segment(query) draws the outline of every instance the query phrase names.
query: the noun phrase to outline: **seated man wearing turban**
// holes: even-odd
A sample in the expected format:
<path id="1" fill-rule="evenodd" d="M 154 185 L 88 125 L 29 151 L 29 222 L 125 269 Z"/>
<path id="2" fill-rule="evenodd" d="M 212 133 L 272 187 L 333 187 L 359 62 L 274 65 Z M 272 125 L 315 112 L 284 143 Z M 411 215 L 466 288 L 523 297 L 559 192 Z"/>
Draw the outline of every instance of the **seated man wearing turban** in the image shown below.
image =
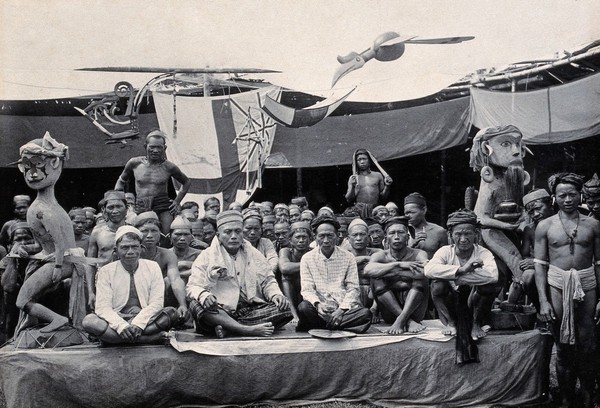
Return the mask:
<path id="1" fill-rule="evenodd" d="M 292 319 L 288 301 L 280 291 L 271 268 L 264 256 L 247 241 L 243 240 L 243 221 L 241 213 L 232 209 L 217 214 L 217 234 L 210 247 L 202 252 L 192 266 L 192 272 L 186 288 L 191 310 L 196 326 L 196 331 L 203 334 L 212 334 L 222 338 L 228 333 L 250 336 L 271 336 L 276 328 L 282 327 Z"/>
<path id="2" fill-rule="evenodd" d="M 115 232 L 117 260 L 104 266 L 99 270 L 96 288 L 96 303 L 95 314 L 88 314 L 83 321 L 84 329 L 104 342 L 109 343 L 151 343 L 166 340 L 166 333 L 175 324 L 177 311 L 171 307 L 163 308 L 164 298 L 164 284 L 160 267 L 156 262 L 140 258 L 142 247 L 142 233 L 134 227 L 122 226 Z"/>
<path id="3" fill-rule="evenodd" d="M 548 186 L 555 199 L 559 209 L 558 213 L 540 222 L 535 233 L 535 275 L 540 304 L 540 316 L 543 321 L 554 321 L 552 327 L 557 352 L 556 369 L 558 382 L 564 406 L 574 403 L 576 378 L 580 380 L 583 406 L 590 406 L 594 388 L 595 360 L 594 352 L 597 347 L 594 330 L 600 319 L 600 305 L 597 294 L 600 274 L 600 222 L 593 218 L 582 215 L 578 212 L 583 181 L 583 177 L 572 173 L 559 173 L 549 177 Z M 549 290 L 550 299 L 546 298 Z"/>
<path id="4" fill-rule="evenodd" d="M 15 218 L 4 223 L 0 232 L 0 243 L 5 249 L 9 250 L 11 242 L 10 237 L 10 229 L 12 225 L 18 222 L 25 222 L 26 220 L 27 211 L 31 202 L 31 198 L 27 195 L 17 195 L 13 197 L 14 212 Z"/>
<path id="5" fill-rule="evenodd" d="M 271 267 L 271 271 L 275 274 L 277 272 L 278 256 L 273 243 L 270 239 L 262 237 L 263 233 L 262 226 L 262 218 L 259 211 L 255 209 L 245 209 L 242 214 L 243 220 L 243 229 L 244 239 L 246 240 L 264 256 Z"/>
<path id="6" fill-rule="evenodd" d="M 482 328 L 484 319 L 490 311 L 495 294 L 494 285 L 498 279 L 498 269 L 493 255 L 490 251 L 476 243 L 478 232 L 478 220 L 476 214 L 470 210 L 458 210 L 448 216 L 447 226 L 451 234 L 452 244 L 440 248 L 424 268 L 426 277 L 434 280 L 431 285 L 433 302 L 439 314 L 441 322 L 446 326 L 444 333 L 450 335 L 456 334 L 456 323 L 457 319 L 456 298 L 459 291 L 463 291 L 471 297 L 470 302 L 472 310 L 469 315 L 473 318 L 472 329 L 470 334 L 473 339 L 484 337 L 487 333 Z"/>
<path id="7" fill-rule="evenodd" d="M 192 222 L 189 221 L 180 216 L 177 216 L 172 223 L 170 227 L 171 231 L 171 242 L 173 246 L 169 251 L 173 252 L 177 259 L 177 264 L 180 276 L 183 281 L 186 285 L 191 273 L 191 266 L 202 250 L 193 248 L 190 245 L 194 238 L 192 234 Z"/>
<path id="8" fill-rule="evenodd" d="M 425 316 L 429 289 L 428 282 L 423 273 L 423 267 L 427 260 L 426 252 L 408 247 L 409 233 L 407 217 L 392 217 L 385 222 L 385 233 L 389 249 L 375 253 L 371 256 L 371 260 L 364 268 L 364 275 L 370 278 L 374 297 L 381 315 L 386 323 L 392 324 L 387 333 L 392 334 L 401 334 L 405 332 L 415 333 L 425 329 L 421 322 Z"/>

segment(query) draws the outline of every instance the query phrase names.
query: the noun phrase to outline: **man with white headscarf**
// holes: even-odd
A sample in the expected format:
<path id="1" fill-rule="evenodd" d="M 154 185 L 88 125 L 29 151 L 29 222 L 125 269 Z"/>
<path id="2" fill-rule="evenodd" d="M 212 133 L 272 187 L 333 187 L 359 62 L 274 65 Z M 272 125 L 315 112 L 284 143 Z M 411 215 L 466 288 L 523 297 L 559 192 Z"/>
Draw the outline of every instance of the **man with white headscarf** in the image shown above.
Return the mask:
<path id="1" fill-rule="evenodd" d="M 160 266 L 153 260 L 141 259 L 142 244 L 142 233 L 134 227 L 126 225 L 119 227 L 115 234 L 116 242 L 116 252 L 119 259 L 104 266 L 99 270 L 96 288 L 96 303 L 95 314 L 87 315 L 83 321 L 84 329 L 106 343 L 152 343 L 166 340 L 166 333 L 177 320 L 177 310 L 172 307 L 163 308 L 164 300 L 164 283 Z"/>

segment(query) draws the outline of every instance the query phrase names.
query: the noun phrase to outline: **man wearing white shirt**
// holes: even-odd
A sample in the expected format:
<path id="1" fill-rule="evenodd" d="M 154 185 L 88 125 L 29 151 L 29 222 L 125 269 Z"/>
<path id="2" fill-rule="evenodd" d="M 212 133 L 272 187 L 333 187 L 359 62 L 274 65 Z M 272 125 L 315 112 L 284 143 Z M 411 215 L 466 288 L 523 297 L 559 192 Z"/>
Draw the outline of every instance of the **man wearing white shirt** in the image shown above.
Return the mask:
<path id="1" fill-rule="evenodd" d="M 97 277 L 95 314 L 87 315 L 83 321 L 84 329 L 107 343 L 151 343 L 166 339 L 166 333 L 176 321 L 177 311 L 172 307 L 164 308 L 164 283 L 160 267 L 156 262 L 140 258 L 142 233 L 134 227 L 122 226 L 116 232 L 116 249 L 119 260 L 106 265 L 99 270 Z"/>

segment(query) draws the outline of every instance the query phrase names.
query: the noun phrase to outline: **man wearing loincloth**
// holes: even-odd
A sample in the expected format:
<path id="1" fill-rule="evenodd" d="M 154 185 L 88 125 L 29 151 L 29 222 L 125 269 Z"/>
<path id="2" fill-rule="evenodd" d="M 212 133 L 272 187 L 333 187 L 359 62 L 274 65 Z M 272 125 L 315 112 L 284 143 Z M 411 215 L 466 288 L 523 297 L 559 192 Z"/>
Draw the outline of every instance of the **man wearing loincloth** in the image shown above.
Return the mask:
<path id="1" fill-rule="evenodd" d="M 168 234 L 173 217 L 179 210 L 180 204 L 189 189 L 190 181 L 186 175 L 180 170 L 178 166 L 166 159 L 166 136 L 161 130 L 154 130 L 147 135 L 145 141 L 146 157 L 134 157 L 127 162 L 123 171 L 115 185 L 115 190 L 124 191 L 127 183 L 132 177 L 135 181 L 136 209 L 137 214 L 148 211 L 153 211 L 159 215 L 163 235 Z M 171 178 L 175 179 L 181 186 L 175 199 L 171 200 L 168 195 L 168 183 Z"/>
<path id="2" fill-rule="evenodd" d="M 429 289 L 428 282 L 423 273 L 423 267 L 427 260 L 426 252 L 408 247 L 409 236 L 408 217 L 392 217 L 385 222 L 385 231 L 388 249 L 373 254 L 369 262 L 364 268 L 364 275 L 370 278 L 374 297 L 382 317 L 386 323 L 392 324 L 388 331 L 389 334 L 416 333 L 425 329 L 421 322 L 425 316 Z"/>
<path id="3" fill-rule="evenodd" d="M 249 336 L 271 336 L 275 329 L 282 327 L 292 319 L 288 301 L 279 289 L 271 268 L 264 256 L 247 241 L 243 240 L 243 221 L 241 213 L 232 209 L 217 214 L 217 234 L 210 247 L 201 253 L 192 266 L 192 272 L 186 288 L 191 312 L 196 324 L 196 331 L 203 334 L 212 334 L 222 339 L 227 333 Z"/>
<path id="4" fill-rule="evenodd" d="M 134 227 L 126 225 L 119 228 L 115 235 L 118 260 L 104 266 L 99 270 L 96 288 L 97 293 L 95 314 L 88 314 L 83 321 L 83 329 L 107 343 L 152 343 L 166 339 L 166 333 L 176 321 L 176 310 L 171 307 L 164 308 L 164 284 L 160 268 L 156 262 L 140 258 L 142 233 Z"/>
<path id="5" fill-rule="evenodd" d="M 553 321 L 553 331 L 557 352 L 556 371 L 563 404 L 574 404 L 576 379 L 580 380 L 583 406 L 591 406 L 594 386 L 596 340 L 594 329 L 600 318 L 600 303 L 597 303 L 598 281 L 600 277 L 600 222 L 592 218 L 579 214 L 578 209 L 583 182 L 583 177 L 572 173 L 559 173 L 551 176 L 547 182 L 559 209 L 558 213 L 540 222 L 535 233 L 535 275 L 540 304 L 540 316 L 543 321 Z"/>
<path id="6" fill-rule="evenodd" d="M 389 195 L 392 179 L 377 162 L 370 152 L 364 149 L 357 149 L 354 154 L 352 164 L 353 172 L 348 181 L 348 188 L 345 197 L 348 203 L 355 206 L 360 215 L 363 219 L 371 216 L 372 209 L 380 203 L 385 201 Z M 371 170 L 371 165 L 375 165 L 381 172 Z"/>
<path id="7" fill-rule="evenodd" d="M 296 331 L 306 331 L 313 329 L 346 330 L 364 334 L 370 326 L 372 316 L 370 310 L 361 306 L 358 301 L 359 293 L 359 285 L 356 261 L 351 253 L 336 246 L 339 224 L 335 217 L 325 214 L 314 219 L 311 226 L 316 236 L 317 247 L 304 255 L 301 260 L 300 271 L 302 289 L 301 294 L 304 299 L 298 306 L 299 322 Z"/>

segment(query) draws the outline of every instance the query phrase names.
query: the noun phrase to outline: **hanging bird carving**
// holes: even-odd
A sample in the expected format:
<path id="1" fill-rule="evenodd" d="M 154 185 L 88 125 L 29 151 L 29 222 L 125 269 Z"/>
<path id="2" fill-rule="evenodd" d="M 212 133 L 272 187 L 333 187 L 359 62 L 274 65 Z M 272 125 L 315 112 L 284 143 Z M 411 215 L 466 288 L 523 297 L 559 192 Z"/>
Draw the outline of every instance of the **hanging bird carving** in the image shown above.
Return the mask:
<path id="1" fill-rule="evenodd" d="M 352 52 L 344 56 L 338 56 L 337 59 L 341 65 L 335 73 L 332 82 L 331 88 L 343 77 L 353 71 L 362 68 L 369 60 L 374 59 L 384 62 L 396 60 L 404 54 L 406 44 L 456 44 L 476 38 L 472 36 L 452 37 L 425 39 L 417 39 L 416 36 L 402 36 L 395 32 L 387 32 L 378 36 L 371 47 L 360 53 Z"/>

